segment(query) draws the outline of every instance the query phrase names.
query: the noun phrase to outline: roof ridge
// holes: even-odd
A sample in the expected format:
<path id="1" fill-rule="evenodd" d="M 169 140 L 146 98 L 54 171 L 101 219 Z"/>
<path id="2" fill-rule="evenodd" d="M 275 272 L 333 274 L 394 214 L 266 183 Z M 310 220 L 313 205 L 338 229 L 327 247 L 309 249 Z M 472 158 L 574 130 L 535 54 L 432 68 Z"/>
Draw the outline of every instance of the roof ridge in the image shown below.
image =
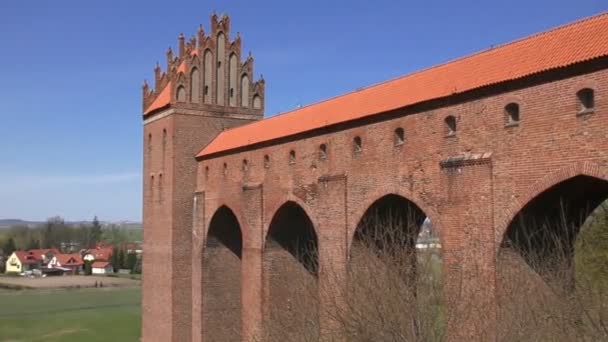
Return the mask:
<path id="1" fill-rule="evenodd" d="M 603 16 L 608 16 L 608 10 L 600 13 L 589 16 L 572 21 L 566 23 L 552 28 L 510 41 L 505 42 L 492 47 L 472 52 L 472 53 L 436 64 L 402 75 L 397 76 L 389 79 L 358 88 L 354 90 L 343 93 L 315 102 L 310 103 L 301 107 L 278 113 L 258 121 L 254 121 L 238 126 L 229 128 L 222 131 L 216 138 L 225 132 L 236 130 L 243 127 L 253 125 L 263 121 L 267 122 L 272 119 L 280 117 L 300 110 L 327 102 L 343 97 L 360 92 L 409 77 L 467 59 L 501 48 L 525 41 L 576 25 L 581 23 L 599 18 Z"/>

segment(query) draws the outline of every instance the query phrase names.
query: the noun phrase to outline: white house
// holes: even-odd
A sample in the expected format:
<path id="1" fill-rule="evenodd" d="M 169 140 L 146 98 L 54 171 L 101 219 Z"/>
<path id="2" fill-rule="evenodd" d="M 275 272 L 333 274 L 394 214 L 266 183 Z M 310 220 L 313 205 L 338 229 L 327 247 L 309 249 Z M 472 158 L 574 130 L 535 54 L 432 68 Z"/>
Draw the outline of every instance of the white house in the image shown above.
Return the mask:
<path id="1" fill-rule="evenodd" d="M 111 263 L 106 261 L 97 261 L 92 264 L 92 274 L 109 274 L 113 273 L 113 268 Z"/>

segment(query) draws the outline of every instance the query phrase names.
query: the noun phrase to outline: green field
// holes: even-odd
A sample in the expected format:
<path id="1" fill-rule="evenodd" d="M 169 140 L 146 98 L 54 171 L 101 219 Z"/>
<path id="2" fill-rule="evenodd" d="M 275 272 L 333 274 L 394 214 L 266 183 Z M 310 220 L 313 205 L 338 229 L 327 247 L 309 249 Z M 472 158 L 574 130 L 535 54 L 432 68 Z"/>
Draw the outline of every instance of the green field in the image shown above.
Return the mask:
<path id="1" fill-rule="evenodd" d="M 140 310 L 141 292 L 139 288 L 107 288 L 101 289 L 93 288 L 91 289 L 57 290 L 0 290 L 0 341 L 117 341 L 139 341 L 141 314 Z"/>

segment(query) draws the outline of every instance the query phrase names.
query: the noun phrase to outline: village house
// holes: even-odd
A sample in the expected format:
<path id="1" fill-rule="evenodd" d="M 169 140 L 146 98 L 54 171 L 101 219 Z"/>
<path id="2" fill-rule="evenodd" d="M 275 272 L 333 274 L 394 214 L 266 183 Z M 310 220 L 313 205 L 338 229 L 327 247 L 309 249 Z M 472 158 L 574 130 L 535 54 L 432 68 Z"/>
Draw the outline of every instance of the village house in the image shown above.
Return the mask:
<path id="1" fill-rule="evenodd" d="M 39 268 L 41 265 L 41 260 L 37 259 L 33 255 L 26 251 L 14 251 L 11 255 L 6 262 L 5 273 L 20 273 L 31 270 Z"/>
<path id="2" fill-rule="evenodd" d="M 102 247 L 98 247 L 85 251 L 83 256 L 83 260 L 92 262 L 97 261 L 110 261 L 113 252 L 111 246 L 106 246 Z"/>
<path id="3" fill-rule="evenodd" d="M 58 269 L 62 270 L 66 274 L 78 274 L 83 271 L 84 263 L 80 254 L 75 253 L 73 254 L 57 254 L 51 259 L 47 265 L 47 269 Z"/>
<path id="4" fill-rule="evenodd" d="M 39 261 L 41 266 L 47 265 L 48 264 L 50 260 L 52 260 L 55 255 L 61 254 L 59 250 L 55 248 L 52 248 L 48 249 L 31 249 L 26 252 L 35 258 L 35 259 Z"/>
<path id="5" fill-rule="evenodd" d="M 101 274 L 101 275 L 114 273 L 113 272 L 113 267 L 111 263 L 107 261 L 97 261 L 92 264 L 92 274 L 97 274 L 97 275 Z"/>

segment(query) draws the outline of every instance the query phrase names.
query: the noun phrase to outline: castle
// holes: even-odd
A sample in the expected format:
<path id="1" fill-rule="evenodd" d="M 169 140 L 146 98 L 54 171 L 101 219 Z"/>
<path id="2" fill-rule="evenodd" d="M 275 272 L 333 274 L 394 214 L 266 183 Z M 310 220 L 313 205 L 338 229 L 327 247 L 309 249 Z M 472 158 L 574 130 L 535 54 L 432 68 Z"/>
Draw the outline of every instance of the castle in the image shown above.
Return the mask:
<path id="1" fill-rule="evenodd" d="M 240 37 L 230 38 L 230 18 L 213 14 L 209 33 L 201 27 L 194 38 L 178 37 L 178 52 L 168 51 L 165 71 L 156 65 L 153 90 L 146 82 L 143 86 L 144 191 L 143 330 L 143 341 L 257 341 L 283 319 L 293 334 L 284 340 L 299 340 L 303 331 L 326 339 L 335 319 L 330 313 L 348 300 L 331 294 L 336 285 L 353 281 L 348 274 L 355 242 L 364 233 L 362 224 L 369 215 L 400 215 L 405 228 L 416 230 L 427 217 L 439 229 L 442 248 L 444 290 L 450 318 L 447 322 L 448 336 L 460 336 L 483 331 L 490 340 L 498 321 L 496 294 L 501 285 L 496 276 L 496 255 L 518 228 L 515 217 L 527 219 L 550 217 L 564 200 L 570 204 L 572 221 L 608 196 L 608 14 L 604 13 L 462 58 L 263 120 L 265 80 L 254 80 L 254 58 L 242 54 Z M 299 281 L 317 288 L 318 296 L 307 297 L 316 309 L 303 313 L 288 306 L 307 295 L 279 285 Z M 305 263 L 297 251 L 302 244 L 313 250 L 314 263 Z M 481 309 L 472 314 L 460 315 L 463 301 Z"/>

